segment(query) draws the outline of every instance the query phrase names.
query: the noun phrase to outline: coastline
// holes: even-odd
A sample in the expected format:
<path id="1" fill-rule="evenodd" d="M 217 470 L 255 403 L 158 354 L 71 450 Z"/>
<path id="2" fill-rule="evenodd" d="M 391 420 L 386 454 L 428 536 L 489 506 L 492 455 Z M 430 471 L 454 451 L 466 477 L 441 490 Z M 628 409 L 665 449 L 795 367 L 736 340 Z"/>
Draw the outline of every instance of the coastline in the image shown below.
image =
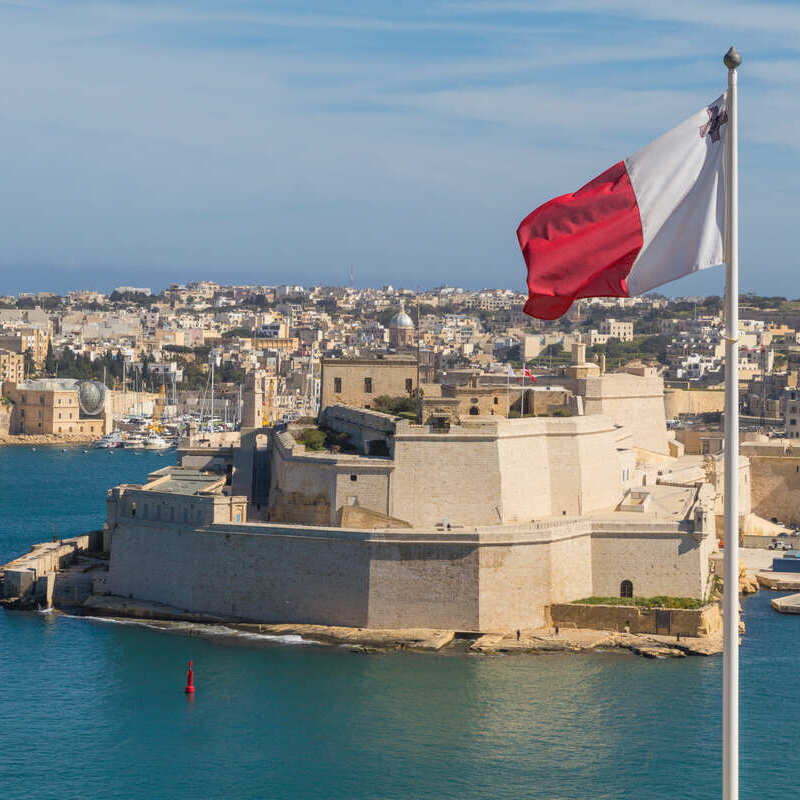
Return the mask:
<path id="1" fill-rule="evenodd" d="M 96 437 L 84 434 L 0 434 L 0 446 L 25 446 L 48 445 L 66 445 L 87 444 L 92 442 Z"/>
<path id="2" fill-rule="evenodd" d="M 624 633 L 576 628 L 557 631 L 551 627 L 520 631 L 519 640 L 515 631 L 485 633 L 421 628 L 405 629 L 376 629 L 312 624 L 247 622 L 187 612 L 164 605 L 110 596 L 90 595 L 82 606 L 68 609 L 77 616 L 145 626 L 170 633 L 239 639 L 250 637 L 270 642 L 345 647 L 356 653 L 375 653 L 397 651 L 441 652 L 456 650 L 483 655 L 585 653 L 594 651 L 623 650 L 648 658 L 681 658 L 692 655 L 709 656 L 722 652 L 722 635 L 698 638 Z"/>

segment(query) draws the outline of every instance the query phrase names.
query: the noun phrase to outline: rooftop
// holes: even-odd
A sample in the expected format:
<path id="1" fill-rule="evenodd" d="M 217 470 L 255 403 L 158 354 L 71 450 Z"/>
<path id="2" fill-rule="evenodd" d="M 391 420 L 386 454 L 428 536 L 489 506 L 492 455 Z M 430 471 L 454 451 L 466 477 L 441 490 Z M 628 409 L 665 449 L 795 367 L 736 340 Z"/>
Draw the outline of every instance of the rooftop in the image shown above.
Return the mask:
<path id="1" fill-rule="evenodd" d="M 207 492 L 213 492 L 223 479 L 219 474 L 194 469 L 175 466 L 168 466 L 149 474 L 149 483 L 141 487 L 145 490 L 184 495 L 196 495 Z"/>

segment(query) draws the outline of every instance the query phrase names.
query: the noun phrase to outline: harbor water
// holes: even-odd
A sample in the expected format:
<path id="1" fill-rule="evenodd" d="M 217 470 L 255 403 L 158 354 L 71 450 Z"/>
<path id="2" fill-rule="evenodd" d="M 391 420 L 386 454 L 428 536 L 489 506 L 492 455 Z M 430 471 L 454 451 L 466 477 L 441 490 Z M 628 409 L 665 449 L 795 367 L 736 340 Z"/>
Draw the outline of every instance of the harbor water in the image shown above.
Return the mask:
<path id="1" fill-rule="evenodd" d="M 721 657 L 652 661 L 617 652 L 580 655 L 498 656 L 399 653 L 364 655 L 302 643 L 296 637 L 214 636 L 201 626 L 182 635 L 159 632 L 146 626 L 31 612 L 0 612 L 0 793 L 5 798 L 192 798 L 536 798 L 565 800 L 711 798 L 720 796 Z M 121 482 L 139 482 L 174 456 L 168 454 L 0 447 L 0 563 L 22 553 L 31 543 L 102 526 L 106 487 Z M 796 689 L 800 655 L 800 617 L 778 615 L 769 608 L 770 595 L 764 592 L 743 602 L 748 633 L 742 645 L 741 798 L 798 796 L 795 750 L 800 733 L 800 692 Z M 191 700 L 182 693 L 188 660 L 194 659 L 196 696 Z"/>

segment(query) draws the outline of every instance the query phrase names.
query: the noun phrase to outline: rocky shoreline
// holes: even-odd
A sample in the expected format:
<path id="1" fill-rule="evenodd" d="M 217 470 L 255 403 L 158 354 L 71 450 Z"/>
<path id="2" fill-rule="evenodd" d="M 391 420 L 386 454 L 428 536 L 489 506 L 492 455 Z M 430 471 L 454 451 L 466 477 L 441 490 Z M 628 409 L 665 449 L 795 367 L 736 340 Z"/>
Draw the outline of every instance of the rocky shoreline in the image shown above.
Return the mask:
<path id="1" fill-rule="evenodd" d="M 48 445 L 67 445 L 84 444 L 92 442 L 94 437 L 86 434 L 4 434 L 0 433 L 0 446 L 25 446 Z"/>
<path id="2" fill-rule="evenodd" d="M 297 641 L 310 644 L 346 647 L 357 653 L 375 653 L 397 651 L 444 652 L 455 649 L 485 655 L 578 653 L 609 650 L 623 650 L 648 658 L 680 658 L 692 655 L 712 655 L 722 652 L 722 636 L 718 635 L 700 638 L 633 634 L 582 629 L 556 630 L 552 628 L 520 631 L 518 639 L 516 632 L 476 633 L 434 629 L 376 629 L 306 624 L 249 623 L 202 614 L 194 614 L 156 603 L 147 603 L 117 597 L 91 595 L 80 608 L 68 610 L 84 615 L 102 617 L 118 622 L 137 623 L 166 632 L 186 635 L 237 638 L 247 637 L 278 641 Z"/>

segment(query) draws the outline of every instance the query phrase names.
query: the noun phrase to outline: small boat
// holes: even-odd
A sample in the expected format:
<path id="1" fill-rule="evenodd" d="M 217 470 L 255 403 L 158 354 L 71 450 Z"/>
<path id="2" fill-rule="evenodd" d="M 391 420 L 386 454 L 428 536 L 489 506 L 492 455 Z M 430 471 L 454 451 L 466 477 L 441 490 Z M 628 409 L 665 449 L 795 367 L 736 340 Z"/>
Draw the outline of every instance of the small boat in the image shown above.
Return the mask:
<path id="1" fill-rule="evenodd" d="M 170 448 L 173 445 L 154 431 L 151 431 L 144 440 L 143 445 L 143 449 L 150 450 L 165 450 Z"/>
<path id="2" fill-rule="evenodd" d="M 112 432 L 91 443 L 93 448 L 102 449 L 111 449 L 118 448 L 123 446 L 122 437 L 118 431 Z"/>
<path id="3" fill-rule="evenodd" d="M 162 437 L 154 431 L 150 431 L 146 436 L 131 436 L 125 443 L 126 449 L 141 450 L 165 450 L 173 447 L 172 443 Z"/>

